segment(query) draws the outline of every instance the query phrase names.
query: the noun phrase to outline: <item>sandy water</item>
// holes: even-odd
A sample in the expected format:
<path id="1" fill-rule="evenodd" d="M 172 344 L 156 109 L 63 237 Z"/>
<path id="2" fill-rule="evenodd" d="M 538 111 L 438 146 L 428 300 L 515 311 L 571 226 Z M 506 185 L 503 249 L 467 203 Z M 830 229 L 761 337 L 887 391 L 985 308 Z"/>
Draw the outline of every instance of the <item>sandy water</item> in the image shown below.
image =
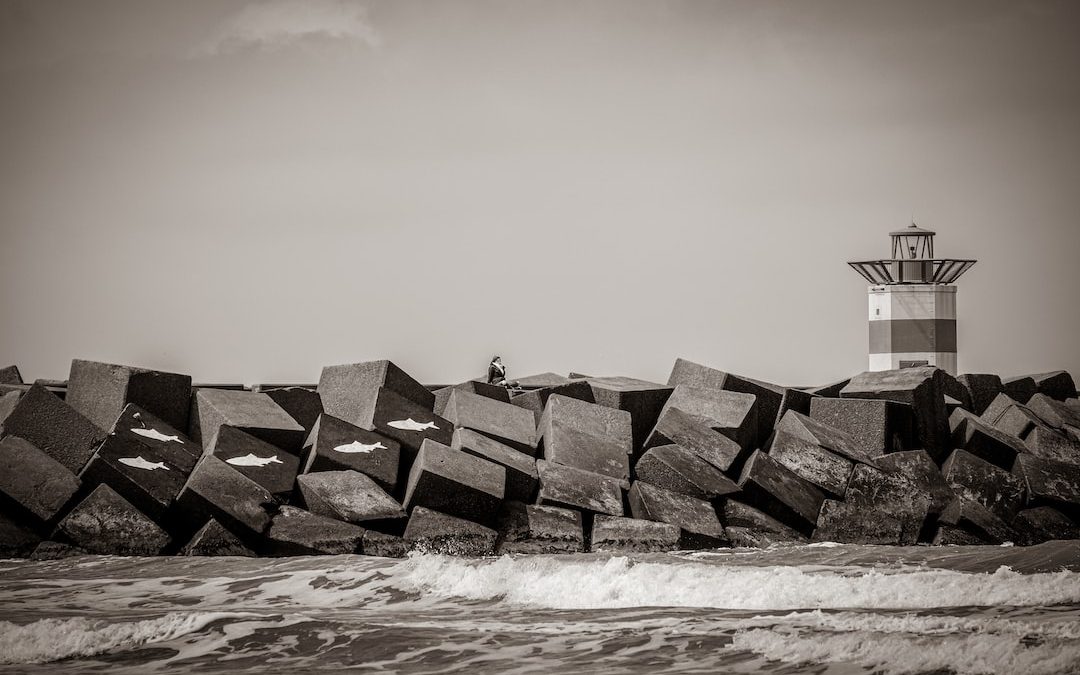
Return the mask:
<path id="1" fill-rule="evenodd" d="M 1059 673 L 1080 672 L 1080 542 L 1054 542 L 1035 547 L 896 547 L 820 545 L 671 554 L 538 556 L 468 559 L 426 555 L 397 560 L 357 556 L 309 557 L 284 559 L 88 557 L 46 562 L 0 560 L 0 671 L 19 673 L 107 672 L 112 673 L 258 673 L 336 671 L 426 673 L 475 673 L 480 672 L 685 673 Z"/>

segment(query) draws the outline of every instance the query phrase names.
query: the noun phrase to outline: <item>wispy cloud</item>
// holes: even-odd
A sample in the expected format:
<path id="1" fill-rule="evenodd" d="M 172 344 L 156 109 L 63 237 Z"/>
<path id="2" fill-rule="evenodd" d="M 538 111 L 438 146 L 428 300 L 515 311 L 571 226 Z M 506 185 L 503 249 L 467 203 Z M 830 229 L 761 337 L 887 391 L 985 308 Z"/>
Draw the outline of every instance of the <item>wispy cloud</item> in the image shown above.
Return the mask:
<path id="1" fill-rule="evenodd" d="M 264 50 L 276 50 L 310 40 L 327 40 L 351 42 L 374 48 L 380 44 L 380 35 L 371 23 L 365 6 L 354 0 L 267 0 L 251 3 L 226 18 L 209 38 L 193 50 L 192 56 L 205 57 L 251 49 Z"/>

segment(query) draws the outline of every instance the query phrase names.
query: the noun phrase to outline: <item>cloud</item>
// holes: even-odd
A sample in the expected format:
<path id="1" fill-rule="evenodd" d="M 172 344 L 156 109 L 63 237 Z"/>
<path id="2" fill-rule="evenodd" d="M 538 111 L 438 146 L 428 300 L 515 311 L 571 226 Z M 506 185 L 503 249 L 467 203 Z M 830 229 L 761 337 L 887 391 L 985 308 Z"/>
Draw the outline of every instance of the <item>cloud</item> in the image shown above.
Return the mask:
<path id="1" fill-rule="evenodd" d="M 353 0 L 268 0 L 249 4 L 224 20 L 210 37 L 193 51 L 193 56 L 206 57 L 252 49 L 272 51 L 310 40 L 328 40 L 357 43 L 374 49 L 380 45 L 380 35 L 371 23 L 365 6 Z"/>

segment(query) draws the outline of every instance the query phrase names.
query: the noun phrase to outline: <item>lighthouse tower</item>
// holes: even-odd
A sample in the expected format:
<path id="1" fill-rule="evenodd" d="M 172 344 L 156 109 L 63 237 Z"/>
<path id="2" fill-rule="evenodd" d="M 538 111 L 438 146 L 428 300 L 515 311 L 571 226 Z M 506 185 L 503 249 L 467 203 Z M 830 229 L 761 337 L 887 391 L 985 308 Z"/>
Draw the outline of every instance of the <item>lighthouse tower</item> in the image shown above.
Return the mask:
<path id="1" fill-rule="evenodd" d="M 869 282 L 869 370 L 875 371 L 931 365 L 955 375 L 957 367 L 956 290 L 955 281 L 975 264 L 976 260 L 934 259 L 934 232 L 913 225 L 890 233 L 892 244 L 892 259 L 851 262 L 847 263 Z"/>

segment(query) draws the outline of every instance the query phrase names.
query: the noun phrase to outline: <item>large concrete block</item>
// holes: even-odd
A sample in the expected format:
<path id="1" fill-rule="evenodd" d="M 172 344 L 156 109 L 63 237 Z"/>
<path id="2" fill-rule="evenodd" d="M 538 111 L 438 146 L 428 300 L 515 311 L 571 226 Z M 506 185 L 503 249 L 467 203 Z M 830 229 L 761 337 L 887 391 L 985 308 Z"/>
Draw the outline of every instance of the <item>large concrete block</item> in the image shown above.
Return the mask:
<path id="1" fill-rule="evenodd" d="M 985 409 L 980 415 L 980 419 L 988 425 L 995 426 L 998 419 L 1003 414 L 1011 407 L 1018 403 L 1006 394 L 1002 392 L 992 399 Z"/>
<path id="2" fill-rule="evenodd" d="M 1026 439 L 1036 427 L 1046 427 L 1045 423 L 1026 406 L 1021 404 L 1014 404 L 1002 412 L 996 419 L 992 426 L 1005 434 L 1021 439 Z"/>
<path id="3" fill-rule="evenodd" d="M 9 391 L 7 392 L 0 392 L 0 428 L 3 427 L 4 422 L 11 413 L 16 407 L 24 392 L 20 391 Z"/>
<path id="4" fill-rule="evenodd" d="M 47 540 L 40 542 L 30 555 L 30 559 L 36 561 L 49 561 L 90 555 L 90 553 L 82 548 L 68 543 Z"/>
<path id="5" fill-rule="evenodd" d="M 493 523 L 505 494 L 506 472 L 504 467 L 481 458 L 431 440 L 425 440 L 411 469 L 405 493 L 404 506 L 410 512 L 417 506 L 483 524 Z"/>
<path id="6" fill-rule="evenodd" d="M 299 455 L 305 436 L 305 429 L 298 423 L 265 393 L 216 389 L 198 389 L 195 395 L 193 430 L 198 429 L 199 438 L 205 447 L 209 447 L 209 443 L 214 437 L 219 427 L 226 425 L 234 427 L 288 452 Z"/>
<path id="7" fill-rule="evenodd" d="M 948 414 L 945 404 L 945 372 L 932 366 L 894 370 L 865 372 L 854 377 L 841 393 L 843 398 L 862 398 L 890 400 L 910 404 L 914 415 L 916 438 L 935 460 L 942 460 L 950 449 Z"/>
<path id="8" fill-rule="evenodd" d="M 1054 400 L 1063 401 L 1077 396 L 1077 391 L 1074 380 L 1068 371 L 1061 370 L 1044 373 L 1036 374 L 1030 376 L 1034 382 L 1037 393 L 1043 394 Z"/>
<path id="9" fill-rule="evenodd" d="M 921 482 L 917 478 L 898 471 L 882 470 L 858 463 L 853 471 L 844 500 L 851 508 L 845 507 L 852 517 L 858 517 L 865 521 L 857 527 L 859 531 L 868 532 L 876 531 L 875 520 L 893 519 L 900 523 L 898 544 L 911 545 L 917 542 L 930 514 L 935 498 L 931 492 L 923 491 Z"/>
<path id="10" fill-rule="evenodd" d="M 403 537 L 368 529 L 365 533 L 362 545 L 362 551 L 364 555 L 392 558 L 403 558 L 408 554 L 409 546 Z"/>
<path id="11" fill-rule="evenodd" d="M 274 506 L 274 501 L 270 492 L 221 460 L 211 455 L 205 455 L 198 462 L 176 500 L 176 506 L 179 513 L 193 523 L 205 522 L 214 517 L 233 532 L 249 540 L 262 534 L 270 522 L 270 511 Z"/>
<path id="12" fill-rule="evenodd" d="M 805 392 L 729 373 L 724 384 L 724 390 L 755 395 L 757 411 L 756 433 L 752 447 L 763 447 L 775 426 L 788 409 L 808 415 L 810 411 L 811 396 Z"/>
<path id="13" fill-rule="evenodd" d="M 603 377 L 588 379 L 595 402 L 599 405 L 625 411 L 631 414 L 633 444 L 634 450 L 641 449 L 649 433 L 655 425 L 662 409 L 672 391 L 672 387 L 627 377 Z"/>
<path id="14" fill-rule="evenodd" d="M 811 418 L 850 435 L 861 452 L 870 457 L 911 448 L 915 445 L 914 416 L 910 405 L 881 399 L 851 399 L 818 397 L 811 402 Z"/>
<path id="15" fill-rule="evenodd" d="M 969 415 L 959 420 L 953 431 L 953 445 L 997 466 L 1006 471 L 1011 470 L 1017 454 L 1027 452 L 1024 442 L 982 422 L 979 418 Z"/>
<path id="16" fill-rule="evenodd" d="M 1024 486 L 1021 480 L 1007 471 L 986 461 L 967 451 L 959 449 L 953 452 L 942 466 L 942 474 L 957 494 L 986 507 L 1005 522 L 1011 522 L 1024 502 Z"/>
<path id="17" fill-rule="evenodd" d="M 591 403 L 595 403 L 591 387 L 585 379 L 573 379 L 553 376 L 559 380 L 552 380 L 546 385 L 536 389 L 529 390 L 513 395 L 511 399 L 511 404 L 531 411 L 538 423 L 550 397 L 555 394 Z M 522 386 L 526 386 L 525 381 L 518 381 Z"/>
<path id="18" fill-rule="evenodd" d="M 254 557 L 255 553 L 248 547 L 235 535 L 212 517 L 189 541 L 180 551 L 180 555 L 189 556 L 221 556 Z"/>
<path id="19" fill-rule="evenodd" d="M 634 482 L 628 494 L 629 507 L 634 518 L 664 522 L 680 527 L 680 548 L 687 549 L 715 548 L 728 545 L 726 535 L 714 508 L 710 502 L 652 485 L 639 480 Z"/>
<path id="20" fill-rule="evenodd" d="M 1030 454 L 1019 455 L 1013 469 L 1013 474 L 1022 480 L 1030 499 L 1037 505 L 1049 505 L 1063 510 L 1071 516 L 1080 515 L 1080 466 L 1054 460 L 1040 458 Z"/>
<path id="21" fill-rule="evenodd" d="M 591 552 L 634 553 L 667 552 L 678 549 L 681 533 L 680 527 L 674 525 L 657 521 L 636 519 L 618 516 L 597 515 L 593 521 L 591 532 Z"/>
<path id="22" fill-rule="evenodd" d="M 360 420 L 341 418 L 362 428 L 373 431 L 397 441 L 401 448 L 401 467 L 405 468 L 410 464 L 424 441 L 429 439 L 447 445 L 452 441 L 453 426 L 450 422 L 408 399 L 388 389 L 378 389 L 373 406 L 370 409 L 371 416 Z M 399 474 L 399 480 L 403 477 Z"/>
<path id="23" fill-rule="evenodd" d="M 317 390 L 320 395 L 326 413 L 366 429 L 374 430 L 373 421 L 376 417 L 382 390 L 386 390 L 413 404 L 417 412 L 431 414 L 435 401 L 435 395 L 389 360 L 367 362 L 323 367 Z"/>
<path id="24" fill-rule="evenodd" d="M 297 455 L 282 450 L 240 429 L 227 425 L 221 425 L 217 430 L 214 436 L 208 443 L 207 452 L 217 457 L 244 475 L 265 488 L 277 499 L 285 503 L 291 496 L 299 469 L 300 460 Z"/>
<path id="25" fill-rule="evenodd" d="M 719 390 L 724 389 L 729 373 L 683 359 L 678 357 L 669 376 L 667 384 L 672 387 L 680 385 L 686 385 L 692 387 Z"/>
<path id="26" fill-rule="evenodd" d="M 533 502 L 538 486 L 538 476 L 536 468 L 536 460 L 530 456 L 471 429 L 460 428 L 455 430 L 451 446 L 454 450 L 460 450 L 504 467 L 506 471 L 506 480 L 505 499 L 526 502 Z"/>
<path id="27" fill-rule="evenodd" d="M 738 466 L 743 449 L 737 442 L 713 429 L 705 422 L 676 408 L 668 408 L 662 412 L 654 428 L 647 438 L 644 445 L 645 449 L 672 444 L 678 445 L 693 453 L 720 471 L 727 471 Z"/>
<path id="28" fill-rule="evenodd" d="M 325 413 L 317 419 L 305 444 L 305 459 L 301 472 L 305 474 L 322 471 L 354 470 L 369 476 L 381 487 L 392 494 L 397 487 L 400 467 L 400 444 L 395 440 L 372 431 L 366 430 Z"/>
<path id="29" fill-rule="evenodd" d="M 130 503 L 157 523 L 167 525 L 169 511 L 184 485 L 196 461 L 184 451 L 176 447 L 145 445 L 119 434 L 110 434 L 98 449 L 79 475 L 82 482 L 89 486 L 108 485 Z"/>
<path id="30" fill-rule="evenodd" d="M 537 463 L 539 483 L 537 504 L 566 507 L 588 512 L 619 516 L 623 515 L 622 487 L 624 482 L 612 477 L 566 466 L 540 459 Z"/>
<path id="31" fill-rule="evenodd" d="M 29 388 L 5 420 L 0 435 L 5 436 L 17 436 L 26 440 L 59 462 L 74 474 L 80 471 L 106 436 L 106 432 L 39 384 Z"/>
<path id="32" fill-rule="evenodd" d="M 13 384 L 17 385 L 24 383 L 18 368 L 14 365 L 10 365 L 2 368 L 0 368 L 0 384 Z"/>
<path id="33" fill-rule="evenodd" d="M 81 502 L 58 523 L 57 532 L 88 552 L 105 555 L 144 556 L 157 555 L 169 542 L 169 535 L 150 519 L 107 485 L 99 485 L 88 497 Z"/>
<path id="34" fill-rule="evenodd" d="M 324 412 L 321 397 L 318 392 L 310 388 L 293 386 L 268 389 L 262 392 L 268 396 L 301 426 L 306 430 L 310 432 L 319 416 Z"/>
<path id="35" fill-rule="evenodd" d="M 980 503 L 958 496 L 939 516 L 937 530 L 931 543 L 937 545 L 999 544 L 1017 539 L 1016 531 Z"/>
<path id="36" fill-rule="evenodd" d="M 845 386 L 850 382 L 850 378 L 845 378 L 837 381 L 815 387 L 810 387 L 803 390 L 816 397 L 836 398 L 840 397 L 840 393 Z"/>
<path id="37" fill-rule="evenodd" d="M 186 474 L 190 472 L 203 453 L 202 447 L 175 428 L 146 410 L 134 404 L 129 404 L 123 410 L 110 430 L 109 435 L 126 444 L 131 445 L 135 444 L 155 450 L 165 459 Z"/>
<path id="38" fill-rule="evenodd" d="M 428 509 L 421 505 L 413 509 L 403 538 L 410 549 L 416 552 L 448 555 L 481 556 L 492 554 L 498 537 L 498 531 L 472 521 Z"/>
<path id="39" fill-rule="evenodd" d="M 304 505 L 313 513 L 349 523 L 368 525 L 372 523 L 401 521 L 406 515 L 402 506 L 381 488 L 369 477 L 355 470 L 319 472 L 301 475 L 296 480 Z"/>
<path id="40" fill-rule="evenodd" d="M 531 554 L 577 553 L 585 550 L 582 514 L 578 511 L 551 506 L 529 505 L 515 501 L 504 502 L 499 518 L 499 538 L 495 552 L 500 555 L 513 553 Z"/>
<path id="41" fill-rule="evenodd" d="M 737 442 L 743 450 L 747 450 L 756 447 L 758 410 L 756 404 L 756 397 L 751 394 L 693 387 L 681 384 L 676 386 L 665 404 L 661 417 L 668 410 L 673 408 L 677 409 Z"/>
<path id="42" fill-rule="evenodd" d="M 1080 442 L 1074 440 L 1051 429 L 1044 427 L 1034 427 L 1027 435 L 1023 445 L 1029 453 L 1041 458 L 1060 461 L 1075 464 L 1080 464 Z"/>
<path id="43" fill-rule="evenodd" d="M 7 558 L 24 558 L 29 556 L 41 541 L 41 537 L 31 528 L 24 525 L 19 516 L 6 514 L 0 509 L 0 559 Z"/>
<path id="44" fill-rule="evenodd" d="M 65 401 L 81 414 L 102 429 L 110 429 L 126 405 L 135 404 L 175 428 L 184 429 L 188 428 L 192 380 L 190 376 L 141 368 L 75 359 L 71 364 Z"/>
<path id="45" fill-rule="evenodd" d="M 26 440 L 11 435 L 0 440 L 0 493 L 3 497 L 5 509 L 19 520 L 29 519 L 29 524 L 39 526 L 51 522 L 78 491 L 81 483 L 71 471 Z"/>
<path id="46" fill-rule="evenodd" d="M 707 500 L 737 492 L 740 488 L 719 470 L 690 451 L 674 444 L 650 448 L 638 461 L 635 467 L 635 474 L 638 480 L 699 499 Z"/>
<path id="47" fill-rule="evenodd" d="M 1014 520 L 1013 525 L 1017 532 L 1020 545 L 1033 545 L 1053 540 L 1065 540 L 1080 539 L 1080 527 L 1069 518 L 1058 510 L 1047 506 L 1022 509 Z"/>
<path id="48" fill-rule="evenodd" d="M 1037 386 L 1034 380 L 1031 376 L 1015 376 L 1017 377 L 1006 378 L 1002 380 L 1004 391 L 1007 395 L 1018 403 L 1025 404 L 1037 391 Z"/>
<path id="49" fill-rule="evenodd" d="M 630 413 L 558 395 L 554 395 L 549 398 L 540 422 L 538 430 L 544 458 L 549 461 L 625 480 L 629 478 L 629 456 L 632 451 L 632 426 Z"/>
<path id="50" fill-rule="evenodd" d="M 776 426 L 776 431 L 782 431 L 815 444 L 849 460 L 875 466 L 874 455 L 863 449 L 851 434 L 805 415 L 794 410 L 788 410 Z"/>
<path id="51" fill-rule="evenodd" d="M 506 387 L 477 380 L 471 380 L 439 389 L 433 392 L 435 398 L 434 411 L 437 415 L 445 417 L 444 411 L 451 394 L 456 390 L 462 390 L 474 394 L 482 396 L 504 403 L 510 403 L 510 392 Z"/>
<path id="52" fill-rule="evenodd" d="M 779 429 L 775 434 L 768 452 L 771 457 L 798 475 L 816 486 L 828 495 L 839 498 L 843 497 L 855 463 L 848 458 L 835 453 L 811 441 Z"/>
<path id="53" fill-rule="evenodd" d="M 537 431 L 535 418 L 530 411 L 513 405 L 459 389 L 452 392 L 448 399 L 443 415 L 454 427 L 469 429 L 478 432 L 524 453 L 535 456 L 537 443 Z"/>
<path id="54" fill-rule="evenodd" d="M 1027 408 L 1046 424 L 1060 431 L 1064 431 L 1068 428 L 1080 429 L 1080 411 L 1074 409 L 1063 401 L 1056 400 L 1045 394 L 1039 392 L 1028 401 Z"/>
<path id="55" fill-rule="evenodd" d="M 743 489 L 742 500 L 806 535 L 813 531 L 824 495 L 818 488 L 758 449 L 751 456 L 743 467 L 738 484 Z"/>
<path id="56" fill-rule="evenodd" d="M 283 506 L 274 517 L 266 536 L 268 550 L 272 555 L 283 556 L 308 555 L 337 555 L 358 553 L 361 549 L 365 532 L 363 528 L 335 519 L 318 515 L 292 506 Z"/>
<path id="57" fill-rule="evenodd" d="M 891 514 L 876 512 L 869 514 L 862 504 L 826 499 L 822 506 L 812 540 L 816 542 L 831 542 L 878 545 L 899 545 L 905 538 L 905 523 Z"/>
<path id="58" fill-rule="evenodd" d="M 718 510 L 725 527 L 725 533 L 732 546 L 739 547 L 765 548 L 777 543 L 795 542 L 800 543 L 807 541 L 807 537 L 757 508 L 732 499 L 726 499 Z"/>
<path id="59" fill-rule="evenodd" d="M 995 398 L 1004 391 L 1004 386 L 999 376 L 994 374 L 961 374 L 955 379 L 967 390 L 971 406 L 970 411 L 976 415 L 981 415 Z"/>
<path id="60" fill-rule="evenodd" d="M 929 514 L 939 514 L 955 498 L 955 494 L 938 467 L 924 450 L 911 450 L 887 454 L 876 459 L 878 464 L 883 471 L 897 473 L 911 480 L 916 490 L 929 498 Z"/>

